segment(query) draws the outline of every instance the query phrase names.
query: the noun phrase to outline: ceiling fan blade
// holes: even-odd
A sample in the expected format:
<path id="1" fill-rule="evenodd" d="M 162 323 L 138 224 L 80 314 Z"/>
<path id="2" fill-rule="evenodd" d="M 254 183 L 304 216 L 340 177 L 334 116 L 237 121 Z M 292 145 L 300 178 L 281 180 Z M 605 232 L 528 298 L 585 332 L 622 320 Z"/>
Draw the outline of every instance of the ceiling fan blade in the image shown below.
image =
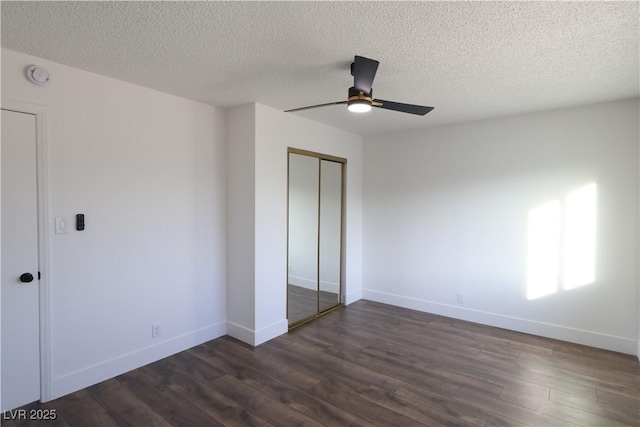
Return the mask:
<path id="1" fill-rule="evenodd" d="M 336 101 L 338 102 L 334 102 L 309 106 L 286 110 L 283 112 L 295 112 L 300 111 L 317 108 L 334 105 L 345 104 L 346 106 L 347 102 L 348 101 Z"/>
<path id="2" fill-rule="evenodd" d="M 379 108 L 397 111 L 407 113 L 418 115 L 425 115 L 434 109 L 434 107 L 424 106 L 409 104 L 400 103 L 378 99 L 373 100 L 373 106 Z M 376 103 L 382 104 L 377 106 Z"/>
<path id="3" fill-rule="evenodd" d="M 378 61 L 359 56 L 355 56 L 354 62 L 352 65 L 351 73 L 354 77 L 354 89 L 361 91 L 366 95 L 370 94 L 379 63 Z"/>

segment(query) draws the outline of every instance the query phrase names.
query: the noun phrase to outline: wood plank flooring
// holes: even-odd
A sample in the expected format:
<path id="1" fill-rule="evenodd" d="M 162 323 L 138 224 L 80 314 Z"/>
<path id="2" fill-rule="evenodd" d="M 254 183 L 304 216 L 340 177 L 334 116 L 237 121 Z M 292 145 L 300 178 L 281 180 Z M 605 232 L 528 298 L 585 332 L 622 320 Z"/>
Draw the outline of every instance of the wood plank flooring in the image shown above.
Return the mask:
<path id="1" fill-rule="evenodd" d="M 312 290 L 289 284 L 288 287 L 288 306 L 289 326 L 311 316 L 317 314 L 319 303 L 320 311 L 324 311 L 329 308 L 339 304 L 339 295 L 332 292 Z"/>
<path id="2" fill-rule="evenodd" d="M 48 409 L 56 411 L 57 420 L 41 423 L 3 420 L 3 425 L 114 426 L 317 426 L 415 426 L 420 425 L 485 426 L 640 426 L 640 367 L 636 357 L 470 323 L 367 301 L 360 301 L 336 310 L 256 348 L 229 337 L 223 337 L 49 403 L 29 405 L 23 409 Z"/>

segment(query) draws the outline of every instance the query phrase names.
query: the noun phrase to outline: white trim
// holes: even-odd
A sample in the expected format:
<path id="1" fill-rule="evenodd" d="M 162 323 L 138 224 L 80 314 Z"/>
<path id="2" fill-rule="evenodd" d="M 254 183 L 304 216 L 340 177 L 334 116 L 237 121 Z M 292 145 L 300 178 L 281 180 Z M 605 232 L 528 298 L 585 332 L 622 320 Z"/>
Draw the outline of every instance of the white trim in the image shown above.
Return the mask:
<path id="1" fill-rule="evenodd" d="M 7 98 L 1 98 L 1 108 L 3 109 L 36 115 L 36 158 L 38 218 L 38 243 L 39 269 L 41 276 L 39 287 L 40 356 L 40 401 L 45 402 L 51 400 L 51 366 L 50 343 L 51 339 L 50 320 L 50 270 L 49 208 L 49 198 L 48 151 L 47 136 L 48 132 L 47 121 L 47 106 L 25 102 Z"/>
<path id="2" fill-rule="evenodd" d="M 320 291 L 323 291 L 331 293 L 339 294 L 340 288 L 340 287 L 339 283 L 324 281 L 320 281 Z"/>
<path id="3" fill-rule="evenodd" d="M 187 333 L 129 353 L 117 356 L 111 359 L 53 379 L 51 386 L 51 395 L 52 399 L 58 398 L 138 368 L 222 336 L 226 334 L 226 322 L 219 322 L 192 332 Z"/>
<path id="4" fill-rule="evenodd" d="M 449 317 L 501 328 L 565 341 L 633 355 L 638 348 L 638 342 L 632 339 L 573 328 L 516 317 L 508 316 L 424 300 L 371 290 L 366 290 L 362 293 L 364 299 Z"/>
<path id="5" fill-rule="evenodd" d="M 315 280 L 305 278 L 296 276 L 290 274 L 288 277 L 288 284 L 316 291 L 318 288 L 318 282 Z M 339 283 L 324 281 L 320 281 L 319 285 L 321 290 L 333 293 L 339 293 L 340 287 Z"/>
<path id="6" fill-rule="evenodd" d="M 227 335 L 237 339 L 253 346 L 255 346 L 255 330 L 251 329 L 230 321 L 227 321 Z"/>
<path id="7" fill-rule="evenodd" d="M 347 305 L 351 304 L 363 298 L 363 293 L 362 289 L 359 289 L 355 291 L 347 294 L 346 293 L 344 300 L 344 304 Z"/>
<path id="8" fill-rule="evenodd" d="M 261 344 L 279 336 L 288 332 L 288 322 L 286 318 L 281 320 L 273 323 L 257 330 L 256 329 L 255 335 L 254 346 L 257 346 Z"/>
<path id="9" fill-rule="evenodd" d="M 227 320 L 227 335 L 253 346 L 257 346 L 279 336 L 288 332 L 288 324 L 287 319 L 282 319 L 257 330 L 254 330 Z"/>
<path id="10" fill-rule="evenodd" d="M 288 284 L 292 285 L 315 291 L 318 285 L 316 280 L 296 276 L 289 274 L 288 277 Z"/>

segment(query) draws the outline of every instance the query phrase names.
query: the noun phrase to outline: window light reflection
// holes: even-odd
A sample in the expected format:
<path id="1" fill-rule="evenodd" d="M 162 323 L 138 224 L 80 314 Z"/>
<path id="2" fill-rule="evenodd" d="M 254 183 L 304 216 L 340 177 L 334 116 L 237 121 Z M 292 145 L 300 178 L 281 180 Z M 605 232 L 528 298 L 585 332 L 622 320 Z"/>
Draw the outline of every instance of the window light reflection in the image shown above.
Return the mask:
<path id="1" fill-rule="evenodd" d="M 531 300 L 557 292 L 561 283 L 564 290 L 572 289 L 595 282 L 596 211 L 597 207 L 597 183 L 591 183 L 567 194 L 564 204 L 557 200 L 543 204 L 530 211 L 528 221 L 527 274 L 527 298 Z"/>

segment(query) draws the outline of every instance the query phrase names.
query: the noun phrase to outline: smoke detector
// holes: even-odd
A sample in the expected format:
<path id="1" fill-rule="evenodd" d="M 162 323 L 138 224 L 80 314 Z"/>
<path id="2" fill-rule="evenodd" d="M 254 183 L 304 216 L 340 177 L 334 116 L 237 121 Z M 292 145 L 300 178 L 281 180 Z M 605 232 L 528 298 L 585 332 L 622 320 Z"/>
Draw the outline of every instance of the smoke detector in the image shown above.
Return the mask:
<path id="1" fill-rule="evenodd" d="M 28 67 L 26 73 L 28 80 L 35 84 L 42 85 L 46 85 L 50 81 L 50 77 L 48 72 L 45 68 L 35 65 L 31 65 L 33 66 Z"/>

